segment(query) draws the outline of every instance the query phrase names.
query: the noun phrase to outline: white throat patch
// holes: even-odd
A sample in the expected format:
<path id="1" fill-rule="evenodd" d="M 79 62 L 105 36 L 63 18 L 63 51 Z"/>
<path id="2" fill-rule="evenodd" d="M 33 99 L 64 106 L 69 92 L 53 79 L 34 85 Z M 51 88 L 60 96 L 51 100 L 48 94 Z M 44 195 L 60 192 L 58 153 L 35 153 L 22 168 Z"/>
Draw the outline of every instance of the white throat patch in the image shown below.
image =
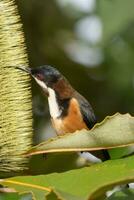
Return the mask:
<path id="1" fill-rule="evenodd" d="M 48 90 L 49 96 L 48 95 L 48 99 L 50 114 L 52 118 L 56 118 L 60 116 L 61 114 L 61 110 L 60 110 L 56 99 L 56 95 L 54 90 L 46 86 L 46 84 L 42 81 L 41 81 L 38 79 L 34 77 L 34 78 L 36 81 L 41 87 L 42 88 L 45 90 Z"/>
<path id="2" fill-rule="evenodd" d="M 46 84 L 42 81 L 34 77 L 34 78 L 39 85 L 44 89 L 46 90 L 47 88 Z"/>
<path id="3" fill-rule="evenodd" d="M 56 99 L 56 95 L 54 90 L 50 88 L 48 88 L 49 96 L 48 95 L 48 100 L 50 112 L 50 114 L 52 118 L 56 118 L 60 116 L 61 114 L 61 110 L 60 110 Z"/>

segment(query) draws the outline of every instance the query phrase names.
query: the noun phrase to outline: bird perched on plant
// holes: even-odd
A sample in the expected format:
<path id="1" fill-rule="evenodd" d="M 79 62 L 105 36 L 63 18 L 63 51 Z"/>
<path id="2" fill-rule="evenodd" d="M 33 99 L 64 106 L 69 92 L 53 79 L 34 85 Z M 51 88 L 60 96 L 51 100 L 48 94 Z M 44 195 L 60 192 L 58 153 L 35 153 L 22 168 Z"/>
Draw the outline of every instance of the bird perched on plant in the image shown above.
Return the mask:
<path id="1" fill-rule="evenodd" d="M 75 90 L 64 76 L 55 68 L 51 66 L 45 65 L 35 68 L 18 67 L 18 68 L 27 72 L 31 75 L 42 89 L 44 93 L 48 98 L 49 109 L 51 118 L 52 124 L 58 136 L 59 135 L 76 132 L 76 130 L 87 129 L 87 130 L 92 128 L 96 122 L 96 118 L 93 110 L 89 102 L 80 94 Z M 106 158 L 107 154 L 105 154 Z"/>

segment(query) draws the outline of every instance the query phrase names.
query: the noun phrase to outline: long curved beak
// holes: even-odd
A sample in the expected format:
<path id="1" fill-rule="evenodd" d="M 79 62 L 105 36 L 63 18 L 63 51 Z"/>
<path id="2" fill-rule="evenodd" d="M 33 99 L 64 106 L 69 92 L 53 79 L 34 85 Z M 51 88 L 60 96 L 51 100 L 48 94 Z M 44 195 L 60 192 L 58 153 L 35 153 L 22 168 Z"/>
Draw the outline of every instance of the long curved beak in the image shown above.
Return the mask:
<path id="1" fill-rule="evenodd" d="M 31 74 L 31 68 L 22 66 L 18 66 L 20 67 L 16 67 L 16 68 L 26 72 L 29 74 Z"/>

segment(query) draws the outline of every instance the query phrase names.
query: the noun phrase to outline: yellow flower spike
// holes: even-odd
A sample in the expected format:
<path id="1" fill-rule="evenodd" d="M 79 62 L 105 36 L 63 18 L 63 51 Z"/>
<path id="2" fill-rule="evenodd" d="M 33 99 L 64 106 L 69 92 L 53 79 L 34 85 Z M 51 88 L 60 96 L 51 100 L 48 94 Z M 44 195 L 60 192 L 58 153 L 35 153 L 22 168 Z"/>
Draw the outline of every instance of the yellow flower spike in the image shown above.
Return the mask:
<path id="1" fill-rule="evenodd" d="M 14 66 L 28 66 L 28 61 L 25 48 L 22 27 L 15 3 L 11 0 L 1 0 L 0 3 L 0 172 L 16 172 L 24 170 L 29 159 L 25 157 L 24 154 L 32 145 L 32 108 L 29 76 L 25 73 L 18 71 Z"/>

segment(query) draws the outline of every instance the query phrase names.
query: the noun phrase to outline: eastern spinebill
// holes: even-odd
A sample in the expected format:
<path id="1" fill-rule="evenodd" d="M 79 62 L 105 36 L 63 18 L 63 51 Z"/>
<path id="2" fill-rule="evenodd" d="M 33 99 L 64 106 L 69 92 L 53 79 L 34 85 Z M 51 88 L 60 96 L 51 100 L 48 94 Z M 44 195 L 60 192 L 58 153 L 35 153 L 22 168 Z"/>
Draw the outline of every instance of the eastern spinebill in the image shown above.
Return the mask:
<path id="1" fill-rule="evenodd" d="M 58 136 L 59 135 L 76 132 L 75 131 L 77 130 L 86 129 L 88 130 L 92 128 L 96 122 L 96 118 L 93 110 L 89 102 L 80 94 L 74 89 L 66 78 L 55 68 L 51 66 L 46 65 L 35 68 L 21 67 L 16 67 L 18 68 L 25 71 L 31 75 L 42 89 L 44 93 L 48 98 L 49 109 L 51 118 L 52 124 Z M 103 158 L 108 159 L 109 157 L 107 153 L 103 151 L 103 155 L 104 154 Z"/>

